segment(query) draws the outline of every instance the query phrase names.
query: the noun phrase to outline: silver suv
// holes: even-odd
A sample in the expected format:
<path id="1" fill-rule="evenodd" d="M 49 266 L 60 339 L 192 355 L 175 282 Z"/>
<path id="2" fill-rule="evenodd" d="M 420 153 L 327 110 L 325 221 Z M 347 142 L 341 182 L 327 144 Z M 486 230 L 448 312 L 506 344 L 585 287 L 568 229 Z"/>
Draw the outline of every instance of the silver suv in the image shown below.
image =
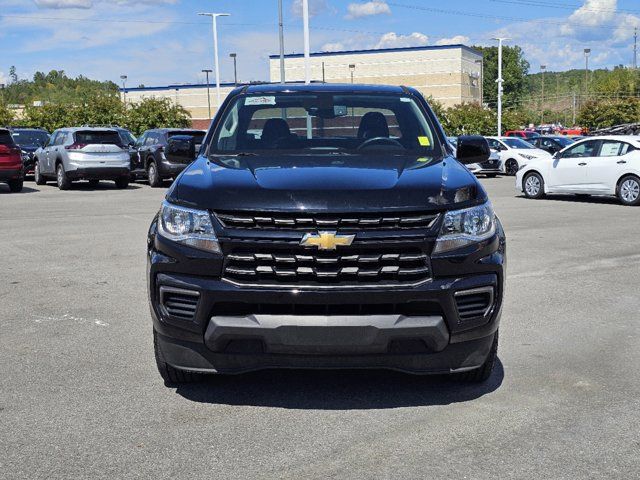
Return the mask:
<path id="1" fill-rule="evenodd" d="M 122 144 L 121 138 L 117 130 L 109 128 L 100 128 L 80 127 L 78 128 L 64 128 L 54 131 L 46 145 L 35 152 L 35 163 L 34 168 L 35 182 L 39 185 L 44 185 L 49 178 L 56 178 L 58 187 L 62 190 L 68 189 L 74 180 L 88 180 L 95 185 L 101 180 L 114 180 L 117 187 L 122 189 L 128 186 L 130 174 L 130 157 L 127 147 Z"/>

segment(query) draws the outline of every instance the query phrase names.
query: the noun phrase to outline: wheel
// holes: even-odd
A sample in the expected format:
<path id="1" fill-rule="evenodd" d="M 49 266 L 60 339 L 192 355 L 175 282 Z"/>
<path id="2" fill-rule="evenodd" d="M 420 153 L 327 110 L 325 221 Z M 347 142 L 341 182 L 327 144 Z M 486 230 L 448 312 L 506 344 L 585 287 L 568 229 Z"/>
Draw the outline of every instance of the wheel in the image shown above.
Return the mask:
<path id="1" fill-rule="evenodd" d="M 46 179 L 41 175 L 40 170 L 39 163 L 37 160 L 34 165 L 34 180 L 37 186 L 38 185 L 45 185 L 46 183 Z"/>
<path id="2" fill-rule="evenodd" d="M 513 159 L 510 159 L 505 162 L 505 171 L 506 175 L 514 176 L 517 172 L 519 167 L 517 161 Z"/>
<path id="3" fill-rule="evenodd" d="M 147 171 L 148 178 L 150 186 L 154 188 L 158 188 L 162 186 L 162 180 L 157 170 L 155 162 L 151 162 L 148 166 Z"/>
<path id="4" fill-rule="evenodd" d="M 11 192 L 16 193 L 21 192 L 23 188 L 23 179 L 13 179 L 8 181 L 8 184 Z"/>
<path id="5" fill-rule="evenodd" d="M 164 357 L 157 338 L 158 335 L 154 328 L 153 334 L 155 358 L 158 371 L 165 382 L 165 384 L 179 384 L 199 382 L 203 380 L 204 375 L 192 372 L 177 369 L 168 364 L 164 361 Z"/>
<path id="6" fill-rule="evenodd" d="M 458 379 L 467 383 L 480 383 L 489 379 L 495 365 L 497 357 L 499 333 L 497 330 L 488 356 L 484 363 L 478 368 L 458 375 Z"/>
<path id="7" fill-rule="evenodd" d="M 617 193 L 618 198 L 623 205 L 632 206 L 636 206 L 640 205 L 640 179 L 633 175 L 629 175 L 622 178 L 618 184 Z"/>
<path id="8" fill-rule="evenodd" d="M 100 181 L 95 179 L 91 179 L 90 181 L 89 179 L 89 185 L 94 188 L 99 186 L 100 182 Z"/>
<path id="9" fill-rule="evenodd" d="M 541 199 L 544 195 L 544 181 L 540 174 L 533 172 L 528 174 L 524 177 L 523 184 L 525 196 L 528 198 L 537 199 Z"/>
<path id="10" fill-rule="evenodd" d="M 488 173 L 490 174 L 486 174 L 486 177 L 489 178 L 495 178 L 497 174 L 493 173 Z"/>
<path id="11" fill-rule="evenodd" d="M 61 190 L 68 190 L 71 186 L 71 182 L 67 176 L 64 170 L 62 163 L 59 163 L 56 168 L 56 176 L 58 188 Z"/>
<path id="12" fill-rule="evenodd" d="M 121 177 L 115 180 L 115 184 L 118 189 L 125 189 L 128 187 L 129 183 L 129 177 Z"/>

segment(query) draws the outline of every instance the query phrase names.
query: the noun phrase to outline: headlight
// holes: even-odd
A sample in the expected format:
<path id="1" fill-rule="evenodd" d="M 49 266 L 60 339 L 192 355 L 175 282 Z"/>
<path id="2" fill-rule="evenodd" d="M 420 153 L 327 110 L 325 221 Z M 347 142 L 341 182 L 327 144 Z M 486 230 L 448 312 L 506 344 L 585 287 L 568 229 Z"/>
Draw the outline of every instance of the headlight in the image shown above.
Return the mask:
<path id="1" fill-rule="evenodd" d="M 519 153 L 520 156 L 528 160 L 532 160 L 536 158 L 535 156 L 521 153 Z"/>
<path id="2" fill-rule="evenodd" d="M 164 201 L 161 208 L 158 224 L 158 233 L 162 236 L 172 241 L 186 245 L 202 250 L 219 253 L 220 247 L 211 222 L 210 214 L 204 210 L 197 210 L 177 206 Z"/>
<path id="3" fill-rule="evenodd" d="M 479 242 L 487 239 L 493 236 L 495 232 L 495 215 L 490 201 L 482 205 L 465 209 L 446 212 L 442 227 L 433 252 L 434 254 L 446 252 Z"/>

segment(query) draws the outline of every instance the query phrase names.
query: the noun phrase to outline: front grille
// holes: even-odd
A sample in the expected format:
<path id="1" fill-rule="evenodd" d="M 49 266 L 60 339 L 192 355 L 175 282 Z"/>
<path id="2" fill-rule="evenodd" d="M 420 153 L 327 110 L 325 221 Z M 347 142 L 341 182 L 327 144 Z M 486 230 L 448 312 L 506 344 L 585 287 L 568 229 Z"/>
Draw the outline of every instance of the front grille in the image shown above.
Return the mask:
<path id="1" fill-rule="evenodd" d="M 268 281 L 283 284 L 362 284 L 412 283 L 429 278 L 431 273 L 429 259 L 420 249 L 363 248 L 349 247 L 332 251 L 323 252 L 292 246 L 280 252 L 263 248 L 256 252 L 236 250 L 226 256 L 224 277 L 239 283 L 251 283 Z"/>
<path id="2" fill-rule="evenodd" d="M 199 293 L 195 291 L 166 287 L 160 287 L 160 302 L 166 311 L 168 315 L 183 320 L 194 320 L 197 309 L 199 297 Z"/>
<path id="3" fill-rule="evenodd" d="M 480 288 L 457 292 L 455 294 L 455 300 L 460 320 L 467 320 L 479 317 L 483 317 L 487 315 L 493 303 L 493 287 L 483 287 Z"/>
<path id="4" fill-rule="evenodd" d="M 211 316 L 245 316 L 253 314 L 274 315 L 314 316 L 343 315 L 391 315 L 395 314 L 407 316 L 420 316 L 443 315 L 440 305 L 433 301 L 413 301 L 401 303 L 369 304 L 297 304 L 293 303 L 279 304 L 232 302 L 219 302 L 215 304 L 211 312 Z"/>
<path id="5" fill-rule="evenodd" d="M 245 229 L 276 230 L 302 230 L 309 231 L 325 229 L 343 231 L 384 230 L 430 229 L 438 218 L 438 214 L 409 213 L 381 214 L 315 214 L 311 215 L 288 213 L 238 213 L 216 212 L 215 215 L 224 228 Z"/>
<path id="6" fill-rule="evenodd" d="M 499 161 L 497 160 L 487 160 L 487 161 L 480 163 L 481 167 L 487 169 L 497 169 L 499 166 Z"/>

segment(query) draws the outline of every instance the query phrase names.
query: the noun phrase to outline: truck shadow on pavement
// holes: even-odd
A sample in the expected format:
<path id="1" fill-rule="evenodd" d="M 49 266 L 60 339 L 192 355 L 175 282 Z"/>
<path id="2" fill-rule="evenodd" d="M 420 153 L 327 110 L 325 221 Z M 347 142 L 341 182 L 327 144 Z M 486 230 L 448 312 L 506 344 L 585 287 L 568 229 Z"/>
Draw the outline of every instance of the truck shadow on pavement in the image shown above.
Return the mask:
<path id="1" fill-rule="evenodd" d="M 177 386 L 176 393 L 193 402 L 242 406 L 257 406 L 296 409 L 342 410 L 359 409 L 379 409 L 439 405 L 446 405 L 474 400 L 500 388 L 504 378 L 503 363 L 498 359 L 490 380 L 480 384 L 467 384 L 446 376 L 420 376 L 381 370 L 268 370 L 233 376 L 214 376 L 201 383 Z"/>

